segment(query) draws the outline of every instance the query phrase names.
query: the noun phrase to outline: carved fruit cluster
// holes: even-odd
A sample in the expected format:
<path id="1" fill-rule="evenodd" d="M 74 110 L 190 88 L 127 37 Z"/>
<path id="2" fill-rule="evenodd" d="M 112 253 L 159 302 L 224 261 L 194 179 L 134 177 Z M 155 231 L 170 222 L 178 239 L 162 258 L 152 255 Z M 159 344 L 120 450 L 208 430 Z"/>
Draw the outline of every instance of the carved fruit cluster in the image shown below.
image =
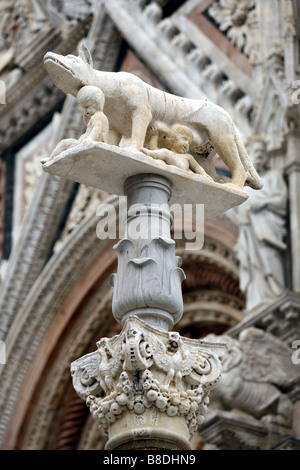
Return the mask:
<path id="1" fill-rule="evenodd" d="M 86 402 L 89 407 L 94 419 L 98 420 L 99 426 L 104 432 L 108 431 L 109 425 L 113 423 L 121 416 L 124 411 L 129 411 L 138 415 L 142 414 L 148 409 L 154 407 L 160 412 L 165 413 L 171 417 L 184 415 L 191 435 L 195 433 L 199 425 L 203 423 L 209 401 L 208 392 L 204 392 L 201 385 L 192 387 L 191 389 L 185 391 L 181 391 L 160 385 L 151 372 L 146 368 L 139 381 L 136 376 L 130 377 L 128 373 L 124 371 L 120 374 L 119 380 L 116 389 L 104 398 L 89 395 Z"/>

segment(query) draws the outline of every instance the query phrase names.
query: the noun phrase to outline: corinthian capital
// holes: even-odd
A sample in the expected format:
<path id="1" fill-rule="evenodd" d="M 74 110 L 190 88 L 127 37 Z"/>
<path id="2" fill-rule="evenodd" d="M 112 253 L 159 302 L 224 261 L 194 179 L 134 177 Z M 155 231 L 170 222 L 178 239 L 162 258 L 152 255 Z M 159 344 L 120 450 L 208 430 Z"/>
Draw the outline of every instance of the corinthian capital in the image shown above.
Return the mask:
<path id="1" fill-rule="evenodd" d="M 221 376 L 221 361 L 225 352 L 225 343 L 211 343 L 182 337 L 176 332 L 165 332 L 154 328 L 137 317 L 133 316 L 127 319 L 121 334 L 109 339 L 104 337 L 97 344 L 98 350 L 75 361 L 71 366 L 74 387 L 80 397 L 85 400 L 98 424 L 110 437 L 118 435 L 118 439 L 122 440 L 130 427 L 136 432 L 152 434 L 149 430 L 166 429 L 170 418 L 180 422 L 187 442 L 204 420 L 210 392 Z"/>

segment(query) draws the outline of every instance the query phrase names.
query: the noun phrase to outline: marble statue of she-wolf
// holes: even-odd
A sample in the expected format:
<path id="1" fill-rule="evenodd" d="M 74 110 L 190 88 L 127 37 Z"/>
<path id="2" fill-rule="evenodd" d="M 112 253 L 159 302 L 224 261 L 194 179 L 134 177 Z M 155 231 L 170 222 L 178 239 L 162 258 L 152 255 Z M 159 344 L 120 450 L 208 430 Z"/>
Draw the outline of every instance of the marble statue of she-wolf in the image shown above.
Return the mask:
<path id="1" fill-rule="evenodd" d="M 208 139 L 215 150 L 229 168 L 232 174 L 231 183 L 242 189 L 245 184 L 255 189 L 260 189 L 263 185 L 249 158 L 245 148 L 229 114 L 222 108 L 205 100 L 188 99 L 167 93 L 144 82 L 134 75 L 126 72 L 112 72 L 98 71 L 93 68 L 91 55 L 86 47 L 82 45 L 79 56 L 70 55 L 64 56 L 50 52 L 45 55 L 44 60 L 45 67 L 56 85 L 64 92 L 76 96 L 81 87 L 91 85 L 99 87 L 105 95 L 105 101 L 104 112 L 110 123 L 110 143 L 117 145 L 126 146 L 139 150 L 144 146 L 145 138 L 148 127 L 158 121 L 164 122 L 168 125 L 181 124 L 189 127 L 194 135 L 195 143 L 202 138 Z"/>

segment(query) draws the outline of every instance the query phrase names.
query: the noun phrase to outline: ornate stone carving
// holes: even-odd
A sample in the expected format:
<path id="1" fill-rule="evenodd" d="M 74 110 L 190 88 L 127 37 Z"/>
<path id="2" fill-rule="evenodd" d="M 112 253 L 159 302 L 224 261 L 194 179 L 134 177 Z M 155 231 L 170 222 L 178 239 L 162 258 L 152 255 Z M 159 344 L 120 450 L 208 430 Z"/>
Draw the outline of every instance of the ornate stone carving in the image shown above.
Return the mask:
<path id="1" fill-rule="evenodd" d="M 45 263 L 57 234 L 57 227 L 60 223 L 60 217 L 74 185 L 64 180 L 51 177 L 40 178 L 39 190 L 26 225 L 23 231 L 18 249 L 13 255 L 10 261 L 1 292 L 0 300 L 1 310 L 6 312 L 6 317 L 2 319 L 0 330 L 1 338 L 5 337 L 10 326 L 25 298 Z M 10 146 L 54 106 L 52 94 L 57 95 L 57 88 L 51 85 L 52 81 L 47 78 L 44 83 L 45 70 L 42 63 L 37 68 L 26 75 L 18 87 L 11 95 L 8 93 L 6 106 L 0 107 L 0 128 L 6 130 L 4 134 L 0 129 L 0 147 L 2 151 Z M 119 36 L 107 16 L 97 26 L 93 33 L 97 45 L 97 38 L 102 34 L 103 42 L 94 49 L 98 62 L 103 68 L 108 69 L 118 53 L 118 44 Z M 61 126 L 62 136 L 79 135 L 77 121 L 74 127 L 74 119 L 78 118 L 73 103 L 68 102 L 63 117 L 64 121 Z M 80 39 L 87 34 L 87 29 L 91 22 L 83 21 L 62 46 L 65 52 L 74 48 Z M 45 82 L 50 85 L 51 94 L 44 89 Z M 37 82 L 41 85 L 36 89 Z M 59 98 L 63 97 L 59 91 Z M 39 104 L 35 103 L 37 97 Z M 40 95 L 43 95 L 40 102 Z"/>
<path id="2" fill-rule="evenodd" d="M 19 390 L 14 381 L 15 375 L 19 369 L 19 377 L 25 380 L 26 374 L 36 355 L 38 348 L 42 343 L 44 336 L 49 328 L 67 296 L 72 290 L 82 275 L 95 260 L 99 258 L 107 246 L 106 242 L 100 242 L 96 235 L 95 228 L 97 221 L 96 216 L 94 215 L 82 223 L 74 232 L 68 244 L 58 253 L 54 257 L 51 264 L 42 274 L 43 281 L 32 291 L 28 302 L 14 319 L 17 326 L 22 328 L 22 339 L 18 340 L 17 344 L 12 343 L 9 359 L 14 366 L 9 368 L 1 368 L 1 379 L 6 386 L 2 388 L 2 392 L 0 406 L 3 411 L 0 427 L 0 440 L 4 438 L 6 426 L 11 416 L 11 412 L 18 406 L 18 396 Z M 81 336 L 82 330 L 86 332 L 87 338 L 95 326 L 95 321 L 90 320 L 93 311 L 98 308 L 99 324 L 96 328 L 104 335 L 105 324 L 109 325 L 111 314 L 111 293 L 108 285 L 101 290 L 98 301 L 92 308 L 89 304 L 87 316 L 79 328 L 81 338 L 77 344 L 77 348 L 86 347 L 86 336 Z M 42 406 L 44 413 L 51 413 L 51 403 L 47 402 L 47 406 Z M 52 385 L 57 379 L 55 372 L 50 381 Z M 61 354 L 63 358 L 67 357 L 69 350 Z M 63 367 L 72 360 L 71 355 Z M 26 350 L 26 362 L 24 362 L 24 350 Z M 18 292 L 18 301 L 22 300 Z M 34 342 L 31 335 L 34 330 Z M 24 275 L 30 276 L 25 270 Z M 6 326 L 3 321 L 3 331 Z M 54 388 L 59 389 L 58 383 Z M 30 256 L 32 250 L 30 244 Z M 5 337 L 1 330 L 1 336 Z M 50 390 L 45 391 L 46 395 Z M 38 443 L 36 448 L 40 448 Z M 21 368 L 20 363 L 24 364 Z"/>
<path id="3" fill-rule="evenodd" d="M 104 337 L 97 344 L 98 350 L 83 357 L 70 364 L 74 387 L 80 397 L 85 400 L 93 416 L 98 422 L 100 427 L 107 433 L 111 424 L 119 421 L 119 428 L 124 431 L 121 417 L 128 412 L 136 418 L 141 417 L 139 429 L 145 427 L 147 420 L 144 415 L 149 413 L 182 418 L 188 430 L 187 436 L 193 435 L 199 425 L 203 422 L 209 399 L 209 392 L 218 382 L 221 372 L 221 360 L 225 351 L 225 344 L 213 344 L 181 337 L 177 332 L 161 332 L 134 316 L 127 319 L 121 334 L 109 339 Z"/>
<path id="4" fill-rule="evenodd" d="M 212 341 L 221 341 L 227 343 L 227 353 L 223 361 L 222 379 L 212 394 L 211 407 L 226 410 L 237 409 L 249 414 L 269 425 L 276 425 L 292 428 L 292 418 L 293 406 L 291 398 L 295 387 L 299 387 L 299 366 L 292 363 L 291 356 L 291 349 L 272 335 L 254 327 L 243 329 L 238 339 L 234 339 L 227 335 L 216 336 L 208 335 L 205 339 Z"/>
<path id="5" fill-rule="evenodd" d="M 1 338 L 5 338 L 14 320 L 19 324 L 18 313 L 33 284 L 37 279 L 48 258 L 52 246 L 57 234 L 57 227 L 60 223 L 60 217 L 65 208 L 66 201 L 70 196 L 72 185 L 67 181 L 49 176 L 40 180 L 40 186 L 25 227 L 20 238 L 20 243 L 17 251 L 13 253 L 5 277 L 0 297 L 1 311 L 6 311 L 6 316 L 1 320 L 0 331 Z M 84 239 L 75 250 L 73 261 L 76 264 L 64 263 L 64 268 L 72 271 L 70 276 L 63 274 L 63 269 L 58 270 L 64 279 L 63 288 L 53 287 L 60 277 L 55 275 L 51 282 L 53 297 L 52 308 L 47 307 L 43 316 L 43 323 L 37 327 L 34 342 L 30 338 L 33 324 L 40 316 L 35 318 L 34 311 L 32 307 L 25 312 L 21 310 L 22 322 L 22 347 L 19 336 L 14 337 L 10 348 L 12 361 L 19 373 L 19 378 L 26 376 L 36 351 L 49 324 L 45 320 L 48 314 L 53 320 L 56 310 L 53 303 L 59 302 L 57 293 L 64 295 L 68 289 L 66 285 L 66 278 L 70 282 L 74 273 L 73 265 L 79 265 L 82 275 L 82 252 L 86 261 L 88 256 L 93 257 L 94 251 L 87 249 L 85 244 L 88 240 Z M 120 37 L 107 16 L 102 21 L 97 23 L 93 29 L 93 36 L 95 43 L 95 56 L 103 68 L 109 70 L 117 56 Z M 1 398 L 1 405 L 4 409 L 0 426 L 0 441 L 3 442 L 8 424 L 17 405 L 22 381 L 16 382 L 14 368 L 4 368 L 1 372 L 1 380 L 8 386 Z M 3 107 L 3 113 L 8 110 L 9 115 L 14 114 L 16 123 L 19 123 L 19 113 L 22 109 L 22 97 L 28 98 L 27 88 L 32 87 L 32 74 L 28 74 L 25 86 L 18 87 L 12 98 L 13 102 Z M 74 109 L 73 102 L 64 114 L 64 121 L 61 126 L 63 135 L 70 136 L 70 132 L 74 132 Z M 83 21 L 62 48 L 72 49 L 82 36 L 87 34 L 87 23 Z M 95 233 L 96 220 L 92 217 L 91 228 L 88 224 L 91 237 L 94 241 L 93 245 L 99 254 L 99 242 Z M 44 301 L 49 301 L 49 296 L 42 294 L 40 298 L 40 290 L 36 289 L 31 293 L 39 298 L 34 304 L 39 306 L 39 312 Z M 36 91 L 33 87 L 30 103 L 30 110 L 33 106 Z M 6 128 L 8 116 L 4 115 L 2 119 L 2 128 Z M 19 135 L 13 125 L 13 142 Z M 27 361 L 24 362 L 24 350 L 27 350 Z M 32 127 L 32 122 L 27 118 L 27 126 Z M 42 63 L 39 72 L 44 68 Z M 74 134 L 78 136 L 78 128 Z M 41 119 L 39 113 L 37 119 Z"/>
<path id="6" fill-rule="evenodd" d="M 44 60 L 45 66 L 56 85 L 63 91 L 77 97 L 79 90 L 84 86 L 93 86 L 101 89 L 105 97 L 104 112 L 110 123 L 110 136 L 109 143 L 139 151 L 145 144 L 147 130 L 150 125 L 162 120 L 167 125 L 181 124 L 188 127 L 193 134 L 193 142 L 190 147 L 191 153 L 194 145 L 198 145 L 203 133 L 232 172 L 232 178 L 231 183 L 242 189 L 246 184 L 256 189 L 260 189 L 262 184 L 248 156 L 244 146 L 238 134 L 228 113 L 216 105 L 203 100 L 192 100 L 171 95 L 151 86 L 132 74 L 104 72 L 93 69 L 91 56 L 86 47 L 82 47 L 78 57 L 70 55 L 65 57 L 51 52 L 47 53 Z"/>
<path id="7" fill-rule="evenodd" d="M 280 428 L 280 432 L 270 429 L 263 423 L 243 413 L 237 412 L 216 411 L 207 417 L 205 424 L 199 430 L 199 434 L 206 444 L 203 450 L 265 450 L 274 449 L 279 442 L 284 441 L 290 436 L 289 429 Z"/>
<path id="8" fill-rule="evenodd" d="M 255 327 L 264 330 L 283 341 L 288 347 L 300 337 L 300 295 L 294 292 L 284 292 L 280 297 L 273 302 L 267 305 L 262 305 L 253 312 L 253 315 L 245 316 L 241 322 L 230 329 L 229 334 L 235 337 L 244 329 L 242 328 Z"/>
<path id="9" fill-rule="evenodd" d="M 249 23 L 252 21 L 255 14 L 255 0 L 216 0 L 208 11 L 211 16 L 219 25 L 220 30 L 226 33 L 227 36 L 238 49 L 243 51 L 246 55 L 250 55 L 252 47 L 251 34 L 249 27 Z"/>
<path id="10" fill-rule="evenodd" d="M 84 185 L 80 185 L 73 204 L 62 234 L 60 238 L 56 243 L 54 248 L 55 252 L 59 250 L 63 247 L 65 240 L 80 224 L 85 218 L 86 220 L 90 217 L 94 216 L 99 205 L 102 201 L 107 195 L 107 193 Z"/>
<path id="11" fill-rule="evenodd" d="M 47 47 L 43 42 L 29 45 L 34 52 L 34 56 L 29 66 L 30 69 L 19 82 L 17 87 L 7 88 L 6 99 L 6 106 L 0 107 L 0 151 L 4 151 L 11 146 L 22 136 L 41 120 L 41 118 L 54 109 L 63 98 L 63 94 L 53 84 L 50 77 L 46 76 L 46 72 L 42 62 L 37 63 L 37 57 L 41 57 Z M 73 30 L 71 36 L 59 47 L 66 53 L 75 48 L 84 35 L 85 38 L 90 24 L 90 20 L 84 21 Z M 53 47 L 53 43 L 56 44 L 58 39 L 57 34 L 53 32 L 47 38 L 48 48 Z"/>
<path id="12" fill-rule="evenodd" d="M 285 39 L 287 39 L 291 37 L 296 37 L 297 35 L 297 18 L 296 7 L 295 3 L 291 0 L 284 0 L 284 7 L 283 5 L 285 15 L 284 16 L 283 35 Z"/>

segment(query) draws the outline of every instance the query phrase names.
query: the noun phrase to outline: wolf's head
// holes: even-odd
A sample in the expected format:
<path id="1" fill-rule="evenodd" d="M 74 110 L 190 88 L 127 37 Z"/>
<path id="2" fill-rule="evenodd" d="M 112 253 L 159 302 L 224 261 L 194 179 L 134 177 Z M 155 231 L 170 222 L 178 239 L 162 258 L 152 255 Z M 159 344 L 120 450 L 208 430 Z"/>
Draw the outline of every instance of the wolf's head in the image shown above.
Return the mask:
<path id="1" fill-rule="evenodd" d="M 70 55 L 64 56 L 55 53 L 49 52 L 44 56 L 44 64 L 55 85 L 65 93 L 69 93 L 76 97 L 79 90 L 82 86 L 93 84 L 93 77 L 94 73 L 92 59 L 91 55 L 88 49 L 85 45 L 81 45 L 79 53 L 79 56 Z"/>

